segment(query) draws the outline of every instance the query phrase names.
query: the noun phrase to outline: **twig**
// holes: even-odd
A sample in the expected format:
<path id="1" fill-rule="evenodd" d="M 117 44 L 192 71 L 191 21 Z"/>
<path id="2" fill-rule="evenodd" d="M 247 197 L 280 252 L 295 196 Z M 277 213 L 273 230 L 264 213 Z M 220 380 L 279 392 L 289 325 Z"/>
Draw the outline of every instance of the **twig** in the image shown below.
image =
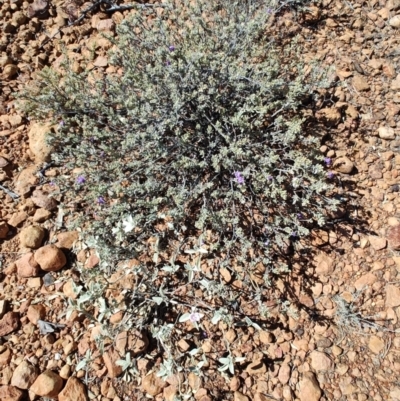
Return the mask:
<path id="1" fill-rule="evenodd" d="M 166 4 L 149 4 L 147 3 L 143 4 L 139 3 L 135 4 L 128 4 L 119 6 L 115 5 L 112 1 L 108 0 L 97 0 L 96 2 L 84 10 L 83 10 L 81 15 L 74 21 L 69 23 L 68 27 L 74 26 L 83 20 L 89 12 L 93 11 L 95 8 L 103 4 L 111 5 L 112 6 L 104 11 L 107 12 L 112 12 L 128 10 L 133 9 L 137 7 L 147 8 L 152 7 L 166 7 Z M 39 48 L 40 50 L 51 40 L 61 32 L 61 28 L 47 39 L 43 43 Z"/>
<path id="2" fill-rule="evenodd" d="M 0 189 L 1 189 L 5 192 L 12 198 L 15 200 L 17 200 L 19 197 L 19 195 L 9 190 L 1 185 L 0 184 Z"/>

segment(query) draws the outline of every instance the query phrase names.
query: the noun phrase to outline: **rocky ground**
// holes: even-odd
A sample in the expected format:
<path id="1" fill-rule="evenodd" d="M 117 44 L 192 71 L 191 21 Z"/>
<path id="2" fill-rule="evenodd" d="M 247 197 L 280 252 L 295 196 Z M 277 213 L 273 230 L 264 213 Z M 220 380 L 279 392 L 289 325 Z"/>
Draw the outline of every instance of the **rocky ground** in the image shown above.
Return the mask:
<path id="1" fill-rule="evenodd" d="M 44 65 L 58 66 L 62 60 L 61 43 L 66 45 L 77 72 L 94 42 L 96 47 L 92 66 L 107 74 L 115 71 L 108 65 L 107 52 L 112 44 L 101 36 L 101 31 L 114 35 L 115 27 L 130 11 L 105 12 L 104 4 L 87 12 L 93 3 L 34 0 L 4 0 L 0 8 L 0 69 L 1 73 L 0 104 L 0 399 L 10 401 L 54 398 L 61 401 L 94 400 L 111 401 L 144 399 L 173 400 L 175 395 L 186 393 L 191 400 L 284 400 L 288 401 L 349 400 L 400 400 L 400 327 L 400 200 L 398 196 L 400 164 L 400 36 L 400 1 L 324 0 L 303 13 L 286 7 L 271 17 L 271 30 L 299 36 L 305 61 L 317 59 L 321 66 L 334 66 L 335 87 L 321 92 L 321 100 L 311 112 L 326 134 L 321 139 L 321 149 L 331 161 L 334 178 L 343 201 L 343 211 L 326 229 L 314 232 L 311 240 L 316 250 L 307 262 L 295 264 L 292 274 L 277 283 L 277 292 L 285 295 L 293 307 L 286 314 L 270 305 L 273 322 L 267 330 L 208 327 L 203 339 L 183 335 L 178 345 L 184 353 L 193 341 L 213 360 L 221 356 L 221 342 L 228 341 L 234 355 L 247 357 L 237 367 L 233 376 L 219 374 L 213 361 L 199 375 L 175 375 L 165 382 L 155 376 L 160 362 L 146 335 L 135 332 L 122 332 L 100 353 L 94 340 L 100 329 L 79 313 L 66 314 L 68 298 L 76 299 L 73 282 L 80 283 L 75 264 L 88 269 L 95 267 L 99 260 L 93 250 L 81 249 L 78 232 L 65 231 L 64 225 L 74 204 L 68 195 L 50 196 L 55 190 L 52 180 L 60 171 L 48 163 L 51 151 L 43 137 L 49 128 L 28 120 L 17 111 L 12 93 L 27 84 Z M 137 359 L 138 381 L 128 382 L 121 381 L 122 367 L 114 363 L 125 355 L 128 348 Z M 110 317 L 110 323 L 116 326 L 125 318 L 123 311 Z M 89 366 L 77 366 L 88 354 L 92 350 Z"/>

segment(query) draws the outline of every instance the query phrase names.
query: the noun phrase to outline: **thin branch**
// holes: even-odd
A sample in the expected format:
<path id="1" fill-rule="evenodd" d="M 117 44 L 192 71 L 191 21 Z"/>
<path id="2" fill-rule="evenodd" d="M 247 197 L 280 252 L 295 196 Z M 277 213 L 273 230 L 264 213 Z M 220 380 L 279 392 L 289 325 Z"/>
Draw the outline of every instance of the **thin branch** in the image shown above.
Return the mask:
<path id="1" fill-rule="evenodd" d="M 12 198 L 15 200 L 18 200 L 19 196 L 19 195 L 11 191 L 4 187 L 5 186 L 0 185 L 0 189 L 1 189 L 5 192 Z"/>

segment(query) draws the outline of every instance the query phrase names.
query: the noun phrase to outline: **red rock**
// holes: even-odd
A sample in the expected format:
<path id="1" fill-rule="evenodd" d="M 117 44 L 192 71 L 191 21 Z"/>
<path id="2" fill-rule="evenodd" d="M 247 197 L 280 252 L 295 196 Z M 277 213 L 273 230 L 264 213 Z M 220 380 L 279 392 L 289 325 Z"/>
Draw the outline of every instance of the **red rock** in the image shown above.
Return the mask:
<path id="1" fill-rule="evenodd" d="M 9 348 L 8 347 L 5 351 L 0 354 L 0 366 L 7 366 L 11 360 L 12 354 Z"/>
<path id="2" fill-rule="evenodd" d="M 87 389 L 85 385 L 75 377 L 70 377 L 67 382 L 63 390 L 59 393 L 58 397 L 58 401 L 88 401 Z"/>
<path id="3" fill-rule="evenodd" d="M 148 337 L 143 333 L 139 331 L 135 331 L 134 333 L 129 333 L 128 340 L 128 347 L 134 357 L 142 353 L 146 350 L 149 343 Z"/>
<path id="4" fill-rule="evenodd" d="M 116 365 L 117 360 L 121 359 L 117 351 L 113 349 L 111 349 L 106 352 L 103 355 L 104 362 L 107 369 L 108 375 L 111 379 L 117 377 L 122 374 L 122 367 L 118 365 Z"/>
<path id="5" fill-rule="evenodd" d="M 79 235 L 78 231 L 66 231 L 68 232 L 63 232 L 58 234 L 57 237 L 58 241 L 56 244 L 57 247 L 63 249 L 71 250 L 75 241 L 79 240 Z"/>
<path id="6" fill-rule="evenodd" d="M 54 372 L 50 370 L 46 370 L 46 371 L 39 375 L 33 384 L 30 389 L 33 393 L 42 397 L 56 398 L 60 392 L 63 386 L 63 380 L 59 375 Z"/>
<path id="7" fill-rule="evenodd" d="M 4 385 L 5 386 L 0 386 L 0 400 L 3 401 L 19 401 L 21 400 L 24 393 L 19 389 L 16 388 L 12 386 Z"/>
<path id="8" fill-rule="evenodd" d="M 321 275 L 325 275 L 330 274 L 333 272 L 334 268 L 334 260 L 329 256 L 325 253 L 322 252 L 317 255 L 315 259 L 316 263 L 316 268 L 315 270 L 316 274 Z"/>
<path id="9" fill-rule="evenodd" d="M 37 226 L 30 226 L 23 229 L 20 234 L 20 242 L 23 247 L 35 249 L 40 247 L 42 243 L 45 234 L 45 230 L 41 227 Z"/>
<path id="10" fill-rule="evenodd" d="M 262 361 L 253 361 L 255 362 L 251 362 L 247 367 L 245 371 L 251 375 L 258 375 L 263 374 L 267 371 L 266 366 Z"/>
<path id="11" fill-rule="evenodd" d="M 20 322 L 19 314 L 15 312 L 9 312 L 4 315 L 4 316 L 0 321 L 0 336 L 4 336 L 13 332 L 19 328 Z"/>
<path id="12" fill-rule="evenodd" d="M 54 245 L 45 245 L 36 251 L 34 257 L 35 257 L 35 261 L 39 264 L 41 269 L 45 271 L 57 271 L 61 269 L 65 266 L 66 262 L 66 258 L 63 252 L 58 248 Z"/>
<path id="13" fill-rule="evenodd" d="M 44 319 L 46 315 L 46 309 L 43 305 L 39 304 L 34 304 L 36 305 L 30 305 L 27 312 L 27 316 L 28 318 L 31 323 L 37 325 L 38 320 L 44 320 Z"/>
<path id="14" fill-rule="evenodd" d="M 359 278 L 355 281 L 354 285 L 357 290 L 358 291 L 366 287 L 368 287 L 375 283 L 377 279 L 377 278 L 373 273 L 369 272 L 370 273 L 366 273 Z"/>
<path id="15" fill-rule="evenodd" d="M 22 389 L 29 389 L 34 382 L 38 376 L 38 371 L 36 367 L 24 359 L 18 366 L 13 373 L 12 379 L 11 380 L 11 384 L 16 387 Z"/>
<path id="16" fill-rule="evenodd" d="M 29 252 L 16 261 L 17 271 L 18 275 L 21 277 L 25 278 L 34 277 L 39 275 L 40 269 L 39 264 L 35 261 L 34 256 L 32 252 Z"/>
<path id="17" fill-rule="evenodd" d="M 390 247 L 395 250 L 400 250 L 400 225 L 395 225 L 397 226 L 390 227 L 387 233 L 387 237 Z"/>
<path id="18" fill-rule="evenodd" d="M 400 306 L 400 288 L 398 288 L 398 286 L 392 284 L 388 284 L 386 287 L 386 307 L 391 308 L 395 307 Z"/>
<path id="19" fill-rule="evenodd" d="M 37 176 L 35 175 L 37 170 L 38 169 L 34 166 L 30 166 L 22 170 L 18 176 L 18 177 L 15 183 L 15 191 L 21 196 L 26 196 L 30 193 L 32 186 L 36 185 L 39 181 Z"/>
<path id="20" fill-rule="evenodd" d="M 249 398 L 245 395 L 242 393 L 238 391 L 235 391 L 234 394 L 234 401 L 249 401 Z"/>
<path id="21" fill-rule="evenodd" d="M 318 351 L 314 351 L 310 354 L 311 360 L 311 364 L 312 368 L 316 371 L 327 371 L 332 369 L 333 365 L 332 361 L 325 353 Z"/>
<path id="22" fill-rule="evenodd" d="M 0 221 L 0 239 L 4 239 L 6 238 L 9 231 L 9 228 L 6 222 L 2 221 Z"/>
<path id="23" fill-rule="evenodd" d="M 49 124 L 33 123 L 28 133 L 29 141 L 29 147 L 35 158 L 35 163 L 41 163 L 49 161 L 51 155 L 52 149 L 47 142 L 48 135 L 52 130 L 52 126 Z"/>
<path id="24" fill-rule="evenodd" d="M 100 261 L 99 257 L 96 254 L 92 253 L 91 254 L 87 260 L 86 260 L 85 264 L 85 268 L 90 269 L 91 269 L 98 265 Z"/>
<path id="25" fill-rule="evenodd" d="M 333 168 L 339 172 L 345 174 L 349 174 L 352 172 L 354 167 L 354 163 L 348 158 L 344 156 L 338 158 L 334 161 Z"/>
<path id="26" fill-rule="evenodd" d="M 289 365 L 287 363 L 283 363 L 280 368 L 279 371 L 278 375 L 278 379 L 283 385 L 287 384 L 290 378 L 291 373 L 291 369 Z"/>
<path id="27" fill-rule="evenodd" d="M 14 213 L 11 218 L 11 219 L 8 220 L 7 224 L 13 227 L 17 227 L 23 223 L 28 217 L 27 213 L 23 211 L 19 211 L 21 212 Z"/>
<path id="28" fill-rule="evenodd" d="M 162 380 L 161 378 L 157 377 L 155 373 L 151 373 L 143 378 L 142 381 L 142 390 L 146 393 L 153 396 L 157 396 L 157 395 L 162 393 L 163 389 L 163 388 L 167 386 L 167 383 Z"/>
<path id="29" fill-rule="evenodd" d="M 315 376 L 312 372 L 305 372 L 302 379 L 299 384 L 299 399 L 302 401 L 319 401 L 321 397 L 322 393 L 321 389 L 317 380 Z"/>
<path id="30" fill-rule="evenodd" d="M 387 241 L 385 238 L 381 238 L 376 236 L 369 236 L 368 238 L 371 245 L 374 250 L 381 250 L 387 247 Z"/>
<path id="31" fill-rule="evenodd" d="M 41 208 L 43 208 L 49 211 L 55 210 L 57 207 L 57 201 L 53 198 L 49 197 L 48 193 L 45 192 L 37 189 L 37 190 L 33 191 L 31 198 L 31 199 L 35 205 Z"/>

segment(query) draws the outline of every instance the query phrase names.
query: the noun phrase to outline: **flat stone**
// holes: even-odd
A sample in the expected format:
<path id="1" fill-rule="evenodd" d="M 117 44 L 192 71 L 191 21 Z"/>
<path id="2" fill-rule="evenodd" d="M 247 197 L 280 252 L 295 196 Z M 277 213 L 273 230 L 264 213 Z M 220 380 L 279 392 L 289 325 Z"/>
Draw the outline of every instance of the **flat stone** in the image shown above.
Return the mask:
<path id="1" fill-rule="evenodd" d="M 395 387 L 391 389 L 389 394 L 390 398 L 390 400 L 388 401 L 400 401 L 400 387 Z"/>
<path id="2" fill-rule="evenodd" d="M 373 336 L 370 337 L 368 344 L 369 349 L 373 352 L 373 353 L 378 354 L 384 349 L 385 345 L 384 341 L 379 337 L 373 335 Z"/>
<path id="3" fill-rule="evenodd" d="M 113 349 L 109 349 L 108 351 L 103 354 L 103 357 L 105 365 L 107 369 L 108 375 L 108 377 L 113 378 L 115 378 L 122 374 L 122 367 L 118 365 L 116 365 L 117 360 L 121 359 L 117 351 Z"/>
<path id="4" fill-rule="evenodd" d="M 22 389 L 29 389 L 36 379 L 39 373 L 37 368 L 26 360 L 23 360 L 17 367 L 14 372 L 11 380 L 11 384 L 16 387 Z"/>
<path id="5" fill-rule="evenodd" d="M 58 401 L 87 401 L 89 400 L 86 387 L 80 380 L 75 377 L 70 377 L 67 382 L 63 390 L 59 393 L 58 397 Z"/>
<path id="6" fill-rule="evenodd" d="M 5 401 L 20 401 L 24 395 L 23 391 L 13 386 L 5 385 L 4 386 L 0 386 L 0 400 Z"/>
<path id="7" fill-rule="evenodd" d="M 299 397 L 300 401 L 319 401 L 321 397 L 322 393 L 321 389 L 317 380 L 315 376 L 312 372 L 305 372 L 299 384 Z"/>
<path id="8" fill-rule="evenodd" d="M 388 284 L 386 287 L 386 307 L 389 308 L 400 306 L 400 290 L 397 285 L 392 284 Z"/>
<path id="9" fill-rule="evenodd" d="M 52 212 L 43 208 L 40 208 L 36 210 L 34 215 L 32 219 L 34 223 L 35 222 L 41 223 L 44 222 L 50 218 L 52 214 Z"/>
<path id="10" fill-rule="evenodd" d="M 163 396 L 165 401 L 172 401 L 176 400 L 176 396 L 178 392 L 177 386 L 173 385 L 170 385 L 170 386 L 165 387 L 163 391 Z"/>
<path id="11" fill-rule="evenodd" d="M 78 294 L 75 292 L 74 288 L 74 284 L 71 279 L 70 281 L 65 282 L 63 286 L 63 292 L 66 297 L 74 300 L 78 298 Z"/>
<path id="12" fill-rule="evenodd" d="M 27 213 L 23 211 L 19 211 L 21 212 L 14 213 L 11 218 L 7 223 L 11 226 L 13 227 L 17 227 L 21 225 L 24 221 L 25 222 L 28 217 Z"/>
<path id="13" fill-rule="evenodd" d="M 29 143 L 29 147 L 35 158 L 35 163 L 42 163 L 50 161 L 51 157 L 51 154 L 53 150 L 49 145 L 47 141 L 48 134 L 52 132 L 52 126 L 53 125 L 49 124 L 33 123 L 28 132 Z"/>
<path id="14" fill-rule="evenodd" d="M 8 347 L 5 351 L 0 354 L 0 367 L 5 366 L 7 366 L 11 360 L 12 354 L 10 349 Z"/>
<path id="15" fill-rule="evenodd" d="M 30 192 L 32 187 L 38 183 L 39 181 L 38 177 L 36 175 L 37 168 L 35 166 L 31 166 L 22 170 L 19 174 L 15 183 L 15 191 L 21 196 L 27 196 Z"/>
<path id="16" fill-rule="evenodd" d="M 316 274 L 320 275 L 324 275 L 331 274 L 334 270 L 334 259 L 329 256 L 325 253 L 321 252 L 316 256 L 315 260 L 316 264 L 316 268 L 315 270 Z"/>
<path id="17" fill-rule="evenodd" d="M 97 67 L 106 67 L 108 64 L 108 58 L 104 56 L 98 56 L 94 62 L 93 65 Z"/>
<path id="18" fill-rule="evenodd" d="M 56 244 L 57 247 L 62 249 L 71 250 L 73 246 L 74 242 L 75 242 L 79 239 L 79 235 L 78 231 L 66 231 L 68 232 L 63 232 L 58 234 L 57 237 L 58 242 Z"/>
<path id="19" fill-rule="evenodd" d="M 266 365 L 261 361 L 253 361 L 255 362 L 251 362 L 247 367 L 245 371 L 251 375 L 260 375 L 266 373 L 267 369 L 266 370 Z"/>
<path id="20" fill-rule="evenodd" d="M 15 331 L 19 328 L 20 324 L 20 321 L 19 314 L 15 312 L 9 312 L 4 315 L 4 316 L 0 321 L 0 337 L 3 336 L 7 335 Z"/>
<path id="21" fill-rule="evenodd" d="M 381 139 L 389 140 L 393 140 L 396 137 L 394 129 L 389 127 L 379 127 L 378 130 L 378 134 Z"/>
<path id="22" fill-rule="evenodd" d="M 16 261 L 17 271 L 19 277 L 27 278 L 31 277 L 35 277 L 39 275 L 40 269 L 39 264 L 35 261 L 33 252 L 30 252 L 24 255 Z"/>
<path id="23" fill-rule="evenodd" d="M 163 392 L 163 388 L 167 386 L 167 383 L 162 380 L 161 378 L 157 377 L 155 373 L 151 373 L 143 378 L 142 381 L 142 390 L 146 393 L 154 397 Z"/>
<path id="24" fill-rule="evenodd" d="M 325 353 L 318 351 L 314 351 L 310 353 L 311 360 L 311 364 L 312 368 L 316 371 L 325 371 L 332 370 L 333 365 L 332 361 Z"/>
<path id="25" fill-rule="evenodd" d="M 356 90 L 360 92 L 363 91 L 367 91 L 371 88 L 370 87 L 366 79 L 363 77 L 359 75 L 356 75 L 353 79 L 353 85 Z"/>
<path id="26" fill-rule="evenodd" d="M 387 232 L 387 239 L 391 248 L 395 250 L 400 250 L 400 225 L 396 225 L 389 228 Z"/>
<path id="27" fill-rule="evenodd" d="M 61 377 L 57 374 L 51 370 L 47 370 L 39 375 L 33 384 L 30 389 L 33 393 L 42 397 L 56 398 L 60 392 L 63 386 L 63 381 Z"/>
<path id="28" fill-rule="evenodd" d="M 355 281 L 354 286 L 356 289 L 358 291 L 362 289 L 370 286 L 376 282 L 377 278 L 373 273 L 370 272 L 363 275 Z"/>
<path id="29" fill-rule="evenodd" d="M 368 239 L 373 249 L 377 251 L 386 248 L 387 244 L 387 240 L 384 238 L 383 238 L 376 236 L 369 236 Z"/>
<path id="30" fill-rule="evenodd" d="M 345 377 L 339 382 L 339 386 L 342 393 L 342 395 L 350 395 L 357 391 L 359 389 L 353 385 L 354 381 L 354 378 L 352 377 Z"/>
<path id="31" fill-rule="evenodd" d="M 49 196 L 46 192 L 36 189 L 38 190 L 33 191 L 31 198 L 31 199 L 35 205 L 41 208 L 43 208 L 49 211 L 54 211 L 57 207 L 57 201 L 53 198 L 49 197 Z"/>
<path id="32" fill-rule="evenodd" d="M 279 382 L 283 385 L 287 384 L 290 378 L 291 373 L 291 369 L 289 365 L 287 363 L 283 363 L 280 368 L 279 370 L 278 377 Z"/>
<path id="33" fill-rule="evenodd" d="M 259 338 L 261 343 L 264 344 L 269 344 L 273 343 L 275 339 L 273 334 L 267 331 L 260 331 L 259 334 Z"/>

